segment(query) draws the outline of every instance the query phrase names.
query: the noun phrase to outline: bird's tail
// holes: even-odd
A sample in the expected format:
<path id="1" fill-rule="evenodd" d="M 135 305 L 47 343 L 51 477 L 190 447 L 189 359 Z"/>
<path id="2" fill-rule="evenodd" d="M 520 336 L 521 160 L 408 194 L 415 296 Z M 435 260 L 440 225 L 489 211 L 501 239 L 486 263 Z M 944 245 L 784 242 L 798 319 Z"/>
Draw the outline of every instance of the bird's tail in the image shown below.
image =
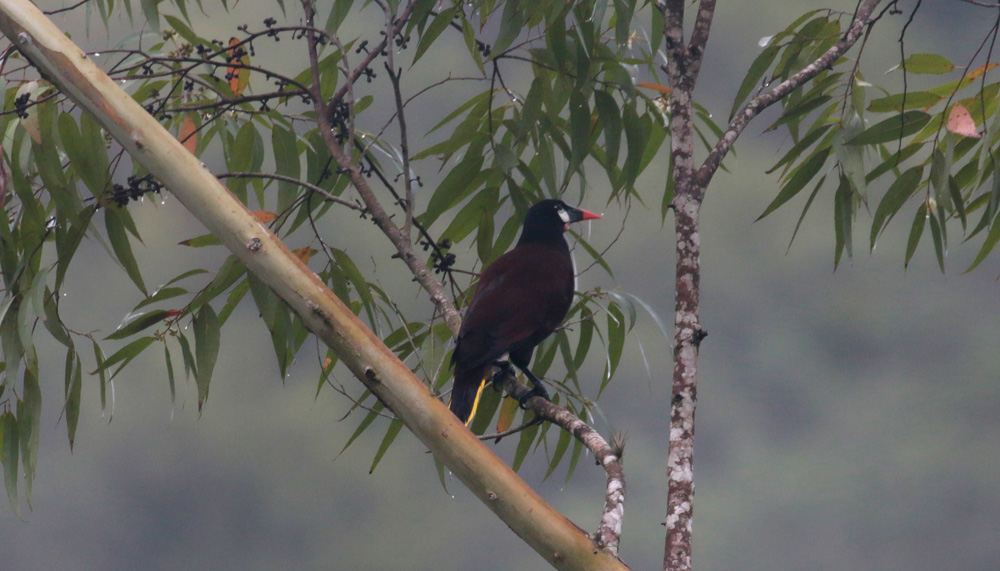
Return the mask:
<path id="1" fill-rule="evenodd" d="M 480 400 L 481 395 L 486 383 L 484 368 L 476 368 L 460 373 L 456 371 L 449 408 L 462 422 L 468 425 L 474 416 Z"/>

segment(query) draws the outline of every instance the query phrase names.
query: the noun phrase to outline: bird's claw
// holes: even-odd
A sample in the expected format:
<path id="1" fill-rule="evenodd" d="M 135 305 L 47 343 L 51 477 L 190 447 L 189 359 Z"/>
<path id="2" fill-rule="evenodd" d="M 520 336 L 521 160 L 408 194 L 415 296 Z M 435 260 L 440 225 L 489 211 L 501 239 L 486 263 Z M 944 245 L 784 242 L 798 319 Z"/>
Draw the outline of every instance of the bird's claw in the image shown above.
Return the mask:
<path id="1" fill-rule="evenodd" d="M 552 401 L 547 390 L 541 382 L 538 382 L 526 393 L 518 399 L 520 409 L 527 410 L 527 401 L 533 397 L 537 396 L 547 401 Z"/>

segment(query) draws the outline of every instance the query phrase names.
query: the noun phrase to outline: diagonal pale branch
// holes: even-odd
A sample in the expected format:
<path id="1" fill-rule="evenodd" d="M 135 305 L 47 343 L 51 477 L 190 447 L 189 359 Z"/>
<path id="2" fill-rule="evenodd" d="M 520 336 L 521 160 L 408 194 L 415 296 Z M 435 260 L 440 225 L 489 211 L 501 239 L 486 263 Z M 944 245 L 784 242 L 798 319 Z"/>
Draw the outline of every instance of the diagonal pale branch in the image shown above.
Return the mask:
<path id="1" fill-rule="evenodd" d="M 138 161 L 168 187 L 178 200 L 229 248 L 256 275 L 266 282 L 301 318 L 304 325 L 337 352 L 344 364 L 482 501 L 548 562 L 559 569 L 627 569 L 609 551 L 598 548 L 585 533 L 545 502 L 499 458 L 464 427 L 450 411 L 411 372 L 282 242 L 251 215 L 248 209 L 206 170 L 177 140 L 105 74 L 28 0 L 0 0 L 0 29 L 43 74 L 94 118 Z"/>
<path id="2" fill-rule="evenodd" d="M 859 3 L 853 19 L 845 35 L 824 54 L 801 70 L 769 91 L 757 97 L 748 103 L 736 114 L 723 134 L 696 173 L 696 182 L 703 187 L 707 186 L 738 137 L 751 121 L 765 109 L 780 100 L 824 70 L 828 69 L 860 39 L 865 28 L 872 24 L 872 14 L 881 0 L 864 0 Z"/>

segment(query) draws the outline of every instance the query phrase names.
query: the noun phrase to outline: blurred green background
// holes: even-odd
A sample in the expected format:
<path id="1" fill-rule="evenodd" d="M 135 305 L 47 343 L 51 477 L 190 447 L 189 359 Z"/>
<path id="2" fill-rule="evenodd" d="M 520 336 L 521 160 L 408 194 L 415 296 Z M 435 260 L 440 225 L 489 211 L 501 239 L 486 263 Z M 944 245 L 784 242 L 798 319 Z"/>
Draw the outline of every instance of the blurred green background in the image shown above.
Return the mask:
<path id="1" fill-rule="evenodd" d="M 856 258 L 833 273 L 832 192 L 816 203 L 788 253 L 787 246 L 802 200 L 758 223 L 752 222 L 776 193 L 776 178 L 762 173 L 779 158 L 783 135 L 762 135 L 766 116 L 747 131 L 708 193 L 704 211 L 702 319 L 709 335 L 702 346 L 696 444 L 695 567 L 701 569 L 938 569 L 987 570 L 1000 568 L 1000 368 L 996 253 L 973 274 L 961 274 L 979 248 L 953 238 L 946 276 L 939 274 L 929 242 L 922 245 L 908 271 L 901 266 L 908 223 L 892 223 L 872 255 L 865 248 L 866 226 L 856 228 Z M 198 416 L 194 383 L 182 386 L 172 407 L 161 353 L 153 351 L 134 362 L 114 383 L 113 419 L 100 411 L 96 381 L 88 380 L 75 450 L 69 451 L 58 404 L 62 401 L 62 353 L 43 361 L 43 432 L 32 506 L 19 520 L 8 507 L 0 511 L 0 568 L 13 570 L 208 569 L 543 569 L 546 565 L 453 478 L 443 490 L 425 447 L 404 432 L 372 475 L 367 472 L 383 431 L 371 430 L 337 458 L 359 417 L 339 421 L 350 403 L 327 387 L 315 398 L 317 365 L 305 350 L 288 379 L 280 380 L 266 331 L 250 303 L 244 303 L 224 330 L 221 352 L 205 411 Z M 620 372 L 601 399 L 595 424 L 602 432 L 625 431 L 628 487 L 622 559 L 636 570 L 658 568 L 662 561 L 671 362 L 669 344 L 651 318 L 644 316 Z M 723 117 L 762 36 L 771 35 L 811 6 L 852 10 L 854 2 L 720 2 L 697 94 L 718 117 Z M 581 287 L 615 285 L 644 299 L 671 323 L 673 254 L 671 220 L 661 229 L 659 214 L 634 208 L 611 255 L 616 281 L 591 270 L 581 278 Z M 62 309 L 71 327 L 111 331 L 140 297 L 124 273 L 94 243 L 85 243 L 69 274 Z M 136 252 L 149 284 L 164 282 L 186 268 L 217 264 L 224 252 L 186 249 L 176 243 L 204 232 L 173 198 L 130 206 L 145 239 Z M 956 1 L 923 5 L 908 33 L 907 52 L 935 51 L 965 63 L 989 26 L 984 12 Z M 603 471 L 586 461 L 567 484 L 563 468 L 543 483 L 546 461 L 542 454 L 529 457 L 520 474 L 583 529 L 595 529 L 603 502 Z M 422 307 L 423 300 L 374 230 L 344 232 L 335 218 L 324 235 L 356 258 L 377 265 L 384 284 L 403 307 Z M 881 23 L 866 51 L 865 74 L 877 76 L 898 60 L 898 38 L 905 14 Z M 230 15 L 199 23 L 197 30 L 207 37 L 229 37 L 236 25 L 279 14 L 278 8 L 244 1 Z M 624 219 L 615 206 L 587 230 L 598 246 L 613 240 Z M 111 43 L 94 25 L 88 38 L 82 31 L 82 13 L 56 18 L 91 50 Z M 640 182 L 645 196 L 656 197 L 663 189 L 664 169 L 651 168 Z M 461 90 L 445 90 L 425 102 L 448 106 L 463 96 Z M 433 123 L 415 113 L 410 133 L 421 134 Z M 604 210 L 596 188 L 584 207 Z M 496 448 L 508 460 L 516 442 L 509 439 Z M 339 379 L 357 395 L 359 384 L 342 374 Z M 603 363 L 592 355 L 595 386 Z"/>

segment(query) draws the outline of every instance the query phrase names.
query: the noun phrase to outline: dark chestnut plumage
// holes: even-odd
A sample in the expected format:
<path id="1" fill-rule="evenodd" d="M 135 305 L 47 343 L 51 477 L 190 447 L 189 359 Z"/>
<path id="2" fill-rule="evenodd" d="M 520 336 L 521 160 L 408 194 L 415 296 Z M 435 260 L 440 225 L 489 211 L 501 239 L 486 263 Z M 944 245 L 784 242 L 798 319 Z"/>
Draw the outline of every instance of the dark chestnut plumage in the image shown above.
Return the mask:
<path id="1" fill-rule="evenodd" d="M 538 202 L 529 209 L 517 244 L 513 249 L 497 259 L 484 270 L 463 321 L 451 361 L 454 368 L 454 381 L 450 408 L 466 425 L 474 414 L 485 382 L 486 369 L 506 355 L 533 383 L 535 393 L 548 397 L 544 387 L 528 368 L 534 349 L 562 323 L 572 303 L 575 278 L 570 250 L 563 235 L 570 223 L 601 218 L 596 214 L 569 206 L 560 200 L 549 199 Z"/>

